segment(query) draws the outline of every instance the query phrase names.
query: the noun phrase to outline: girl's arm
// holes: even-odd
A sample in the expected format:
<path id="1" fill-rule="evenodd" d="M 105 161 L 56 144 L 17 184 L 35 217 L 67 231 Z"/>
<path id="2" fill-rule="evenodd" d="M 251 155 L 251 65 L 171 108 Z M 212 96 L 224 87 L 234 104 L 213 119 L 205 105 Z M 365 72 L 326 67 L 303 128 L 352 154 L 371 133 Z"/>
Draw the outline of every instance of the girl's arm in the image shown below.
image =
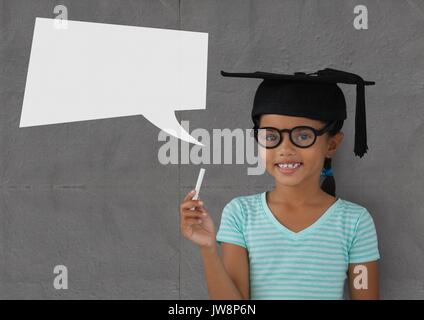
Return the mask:
<path id="1" fill-rule="evenodd" d="M 248 255 L 246 249 L 237 245 L 223 242 L 221 247 L 222 255 L 222 260 L 218 253 L 218 248 L 216 244 L 212 247 L 201 247 L 201 252 L 204 264 L 205 275 L 208 289 L 209 299 L 235 300 L 244 299 L 249 299 L 249 284 Z"/>
<path id="2" fill-rule="evenodd" d="M 378 261 L 373 261 L 371 262 L 362 263 L 354 264 L 349 264 L 348 272 L 348 276 L 350 296 L 352 300 L 379 300 L 379 284 Z M 354 273 L 355 267 L 356 269 L 356 273 Z"/>
<path id="3" fill-rule="evenodd" d="M 218 254 L 218 245 L 216 239 L 215 229 L 213 221 L 210 215 L 200 200 L 193 200 L 194 190 L 187 194 L 180 205 L 181 225 L 181 231 L 185 238 L 189 239 L 200 247 L 203 260 L 208 290 L 210 299 L 249 299 L 249 282 L 248 259 L 247 249 L 241 246 L 222 242 L 222 260 Z"/>

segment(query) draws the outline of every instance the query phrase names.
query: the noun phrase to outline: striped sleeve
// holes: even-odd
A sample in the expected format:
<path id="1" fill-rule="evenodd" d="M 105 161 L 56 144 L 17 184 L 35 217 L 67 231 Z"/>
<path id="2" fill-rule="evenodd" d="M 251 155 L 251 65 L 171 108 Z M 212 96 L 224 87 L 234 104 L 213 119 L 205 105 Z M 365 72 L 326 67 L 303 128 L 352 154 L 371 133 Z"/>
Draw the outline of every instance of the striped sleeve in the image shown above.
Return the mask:
<path id="1" fill-rule="evenodd" d="M 220 246 L 222 242 L 226 242 L 238 245 L 247 248 L 244 236 L 244 217 L 242 209 L 235 197 L 230 202 L 226 204 L 222 212 L 222 214 L 220 226 L 216 236 L 217 242 Z"/>
<path id="2" fill-rule="evenodd" d="M 349 252 L 349 263 L 363 263 L 378 260 L 380 257 L 378 246 L 377 234 L 373 220 L 370 214 L 366 208 L 365 209 L 358 219 Z"/>

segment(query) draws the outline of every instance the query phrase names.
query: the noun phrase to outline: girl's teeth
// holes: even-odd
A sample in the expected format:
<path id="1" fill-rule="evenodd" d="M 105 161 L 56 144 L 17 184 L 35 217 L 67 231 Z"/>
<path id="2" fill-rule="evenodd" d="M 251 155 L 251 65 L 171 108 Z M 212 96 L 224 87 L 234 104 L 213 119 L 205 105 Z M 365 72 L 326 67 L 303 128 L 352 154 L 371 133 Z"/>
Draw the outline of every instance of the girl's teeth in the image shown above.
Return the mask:
<path id="1" fill-rule="evenodd" d="M 280 166 L 282 168 L 287 168 L 291 169 L 296 168 L 300 166 L 300 163 L 297 163 L 293 164 L 278 164 L 278 166 Z"/>

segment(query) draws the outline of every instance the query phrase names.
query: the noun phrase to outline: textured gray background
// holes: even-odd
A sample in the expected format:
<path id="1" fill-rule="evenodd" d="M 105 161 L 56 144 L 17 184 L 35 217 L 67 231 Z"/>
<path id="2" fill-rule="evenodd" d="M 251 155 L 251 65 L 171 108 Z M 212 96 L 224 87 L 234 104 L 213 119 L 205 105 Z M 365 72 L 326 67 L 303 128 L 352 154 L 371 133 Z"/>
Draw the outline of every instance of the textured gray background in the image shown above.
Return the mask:
<path id="1" fill-rule="evenodd" d="M 132 0 L 49 1 L 0 0 L 0 298 L 68 299 L 72 298 L 187 299 L 208 298 L 198 247 L 180 235 L 178 209 L 181 198 L 196 182 L 199 165 L 161 165 L 157 159 L 159 129 L 140 116 L 24 128 L 18 129 L 35 17 L 54 17 L 53 9 L 58 3 L 68 6 L 69 19 L 106 23 L 209 32 L 207 110 L 178 112 L 178 120 L 190 120 L 190 128 L 251 128 L 250 107 L 258 81 L 224 78 L 219 75 L 219 70 L 288 72 L 312 71 L 325 66 L 349 70 L 377 82 L 376 86 L 367 88 L 367 116 L 369 151 L 362 160 L 353 155 L 354 87 L 344 87 L 349 108 L 344 130 L 346 139 L 334 159 L 338 196 L 366 206 L 374 217 L 380 242 L 381 297 L 387 299 L 424 298 L 424 204 L 423 195 L 424 143 L 423 106 L 424 74 L 424 2 L 419 0 L 401 1 L 293 1 Z M 246 176 L 247 165 L 212 165 L 208 164 L 201 196 L 218 226 L 223 206 L 235 196 L 270 190 L 274 181 L 268 176 Z M 353 7 L 362 3 L 368 7 L 369 29 L 360 31 L 353 29 Z M 53 289 L 53 266 L 65 264 L 69 271 L 69 290 Z"/>

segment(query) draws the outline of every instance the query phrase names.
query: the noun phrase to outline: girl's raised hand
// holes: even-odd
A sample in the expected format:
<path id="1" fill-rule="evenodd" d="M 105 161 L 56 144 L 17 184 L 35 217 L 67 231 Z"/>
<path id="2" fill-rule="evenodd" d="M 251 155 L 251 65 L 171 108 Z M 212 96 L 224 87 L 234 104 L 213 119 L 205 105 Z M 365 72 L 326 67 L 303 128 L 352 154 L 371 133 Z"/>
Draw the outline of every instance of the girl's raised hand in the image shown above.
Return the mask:
<path id="1" fill-rule="evenodd" d="M 180 226 L 183 236 L 189 240 L 202 247 L 212 247 L 216 245 L 215 230 L 214 224 L 209 214 L 205 208 L 201 200 L 194 200 L 192 199 L 195 194 L 194 189 L 185 196 L 180 206 Z M 191 208 L 195 208 L 195 210 L 190 210 Z"/>

